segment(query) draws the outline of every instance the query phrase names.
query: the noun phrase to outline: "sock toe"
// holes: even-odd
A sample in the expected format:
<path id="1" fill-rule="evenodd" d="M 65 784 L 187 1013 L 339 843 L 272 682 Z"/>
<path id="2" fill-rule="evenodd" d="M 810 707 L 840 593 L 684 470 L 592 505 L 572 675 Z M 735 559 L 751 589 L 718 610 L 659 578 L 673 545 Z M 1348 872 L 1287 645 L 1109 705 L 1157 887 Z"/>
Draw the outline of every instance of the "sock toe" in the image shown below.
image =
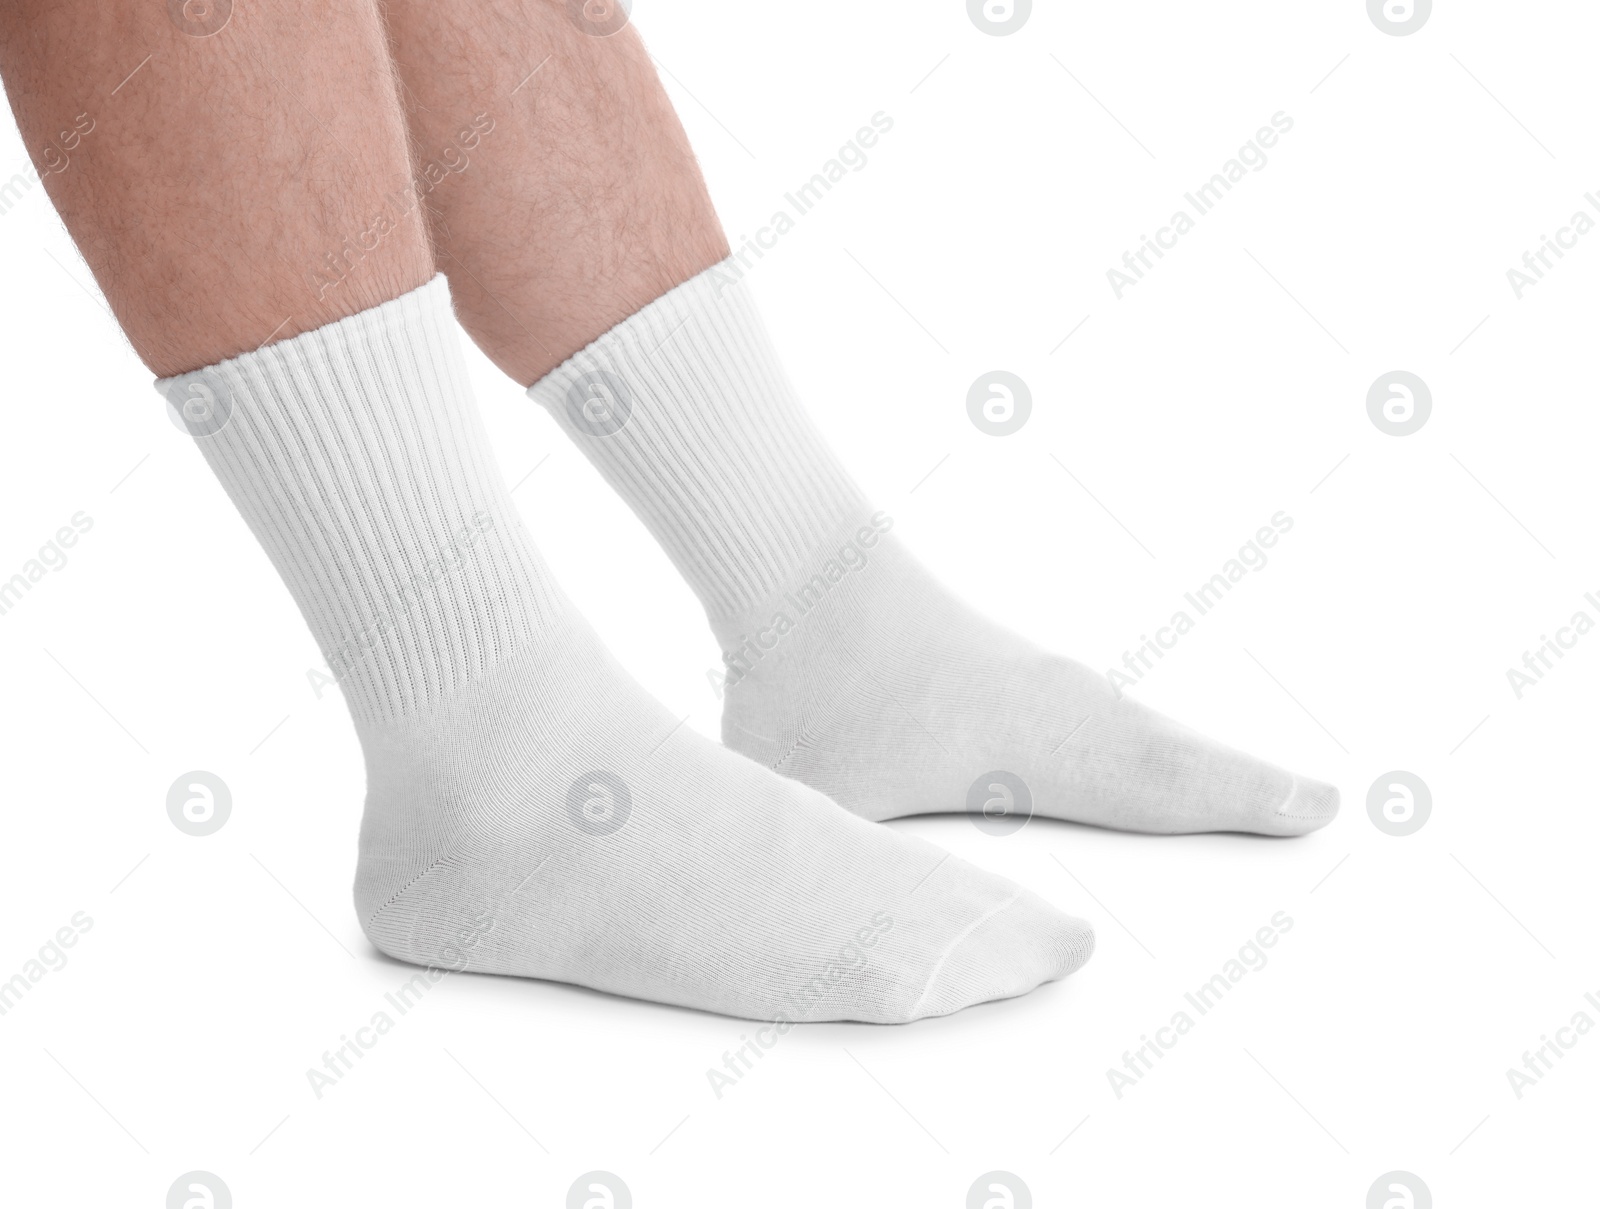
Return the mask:
<path id="1" fill-rule="evenodd" d="M 1295 776 L 1293 787 L 1288 797 L 1278 808 L 1270 821 L 1273 826 L 1271 834 L 1286 835 L 1302 835 L 1326 826 L 1338 813 L 1340 802 L 1340 791 L 1332 785 Z"/>
<path id="2" fill-rule="evenodd" d="M 934 966 L 922 994 L 907 1015 L 910 1020 L 949 1014 L 974 1004 L 1023 995 L 1043 983 L 1063 978 L 1081 968 L 1094 952 L 1094 930 L 1088 922 L 1062 914 L 1036 895 L 1019 889 L 960 933 Z"/>

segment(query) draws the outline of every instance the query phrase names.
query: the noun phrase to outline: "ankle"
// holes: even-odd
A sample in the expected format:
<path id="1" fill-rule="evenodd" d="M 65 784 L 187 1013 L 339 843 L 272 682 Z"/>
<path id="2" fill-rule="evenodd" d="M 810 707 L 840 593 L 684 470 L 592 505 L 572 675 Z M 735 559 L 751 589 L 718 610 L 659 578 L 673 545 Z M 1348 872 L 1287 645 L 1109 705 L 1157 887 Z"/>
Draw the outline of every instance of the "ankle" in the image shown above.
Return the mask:
<path id="1" fill-rule="evenodd" d="M 405 717 L 357 722 L 368 784 L 360 832 L 356 902 L 364 926 L 410 883 L 469 843 L 492 843 L 512 817 L 537 830 L 538 820 L 524 817 L 486 770 L 514 768 L 525 782 L 556 784 L 564 791 L 573 771 L 591 768 L 596 737 L 617 729 L 642 733 L 662 729 L 666 711 L 641 695 L 581 616 L 568 611 L 547 628 L 535 642 L 513 653 L 451 696 Z"/>
<path id="2" fill-rule="evenodd" d="M 733 617 L 713 618 L 710 624 L 723 650 L 725 700 L 723 718 L 723 743 L 774 768 L 813 726 L 825 722 L 835 704 L 855 693 L 863 680 L 904 645 L 918 622 L 907 605 L 924 598 L 932 579 L 891 531 L 893 518 L 881 511 L 865 513 L 840 526 L 764 600 Z"/>

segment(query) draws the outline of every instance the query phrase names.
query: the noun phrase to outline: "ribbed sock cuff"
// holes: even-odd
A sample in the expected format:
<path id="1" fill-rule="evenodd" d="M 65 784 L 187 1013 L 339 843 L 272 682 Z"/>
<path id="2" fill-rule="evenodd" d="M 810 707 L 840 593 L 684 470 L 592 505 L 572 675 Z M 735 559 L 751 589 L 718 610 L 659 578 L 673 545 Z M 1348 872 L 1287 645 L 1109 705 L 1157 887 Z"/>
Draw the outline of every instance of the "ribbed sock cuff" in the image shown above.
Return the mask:
<path id="1" fill-rule="evenodd" d="M 380 306 L 204 369 L 156 382 L 291 590 L 358 721 L 405 714 L 457 690 L 544 631 L 565 604 L 530 542 L 505 489 L 472 398 L 444 277 Z"/>
<path id="2" fill-rule="evenodd" d="M 866 500 L 810 421 L 783 370 L 752 296 L 728 260 L 674 288 L 616 326 L 529 388 L 646 524 L 702 600 L 714 624 L 767 599 L 843 525 L 870 512 Z"/>

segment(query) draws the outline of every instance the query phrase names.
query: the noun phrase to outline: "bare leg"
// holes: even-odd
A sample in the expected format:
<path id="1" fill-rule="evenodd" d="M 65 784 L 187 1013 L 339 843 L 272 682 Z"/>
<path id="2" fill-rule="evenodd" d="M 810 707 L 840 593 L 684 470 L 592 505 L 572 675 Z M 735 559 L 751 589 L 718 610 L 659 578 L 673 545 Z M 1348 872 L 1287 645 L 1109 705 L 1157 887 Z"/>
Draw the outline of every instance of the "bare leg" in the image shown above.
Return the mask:
<path id="1" fill-rule="evenodd" d="M 208 37 L 187 33 L 170 19 L 166 3 L 50 3 L 45 0 L 13 0 L 0 6 L 0 76 L 42 181 L 137 353 L 160 376 L 187 371 L 365 310 L 427 282 L 433 270 L 421 213 L 401 202 L 411 175 L 405 133 L 377 14 L 369 0 L 273 0 L 234 7 L 225 26 Z M 388 227 L 360 244 L 383 214 Z"/>
<path id="2" fill-rule="evenodd" d="M 459 315 L 470 334 L 498 366 L 521 384 L 529 385 L 583 346 L 666 291 L 727 256 L 729 250 L 684 132 L 631 25 L 607 37 L 580 30 L 564 0 L 489 0 L 474 4 L 389 0 L 384 10 L 419 162 L 468 163 L 430 190 L 422 173 L 439 268 L 449 276 Z M 464 150 L 460 136 L 480 114 L 494 127 Z"/>

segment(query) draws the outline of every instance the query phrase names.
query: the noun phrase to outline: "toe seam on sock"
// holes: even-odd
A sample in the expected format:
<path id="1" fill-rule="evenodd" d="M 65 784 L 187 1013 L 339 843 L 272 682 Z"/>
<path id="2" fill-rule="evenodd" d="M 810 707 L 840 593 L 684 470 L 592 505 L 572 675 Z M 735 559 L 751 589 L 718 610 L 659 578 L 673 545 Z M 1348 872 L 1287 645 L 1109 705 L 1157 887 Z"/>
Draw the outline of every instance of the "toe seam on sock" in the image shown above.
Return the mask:
<path id="1" fill-rule="evenodd" d="M 1025 891 L 1019 887 L 1009 898 L 978 917 L 949 942 L 932 967 L 922 993 L 912 1007 L 910 1017 L 915 1020 L 931 992 L 946 961 L 959 945 L 983 924 L 1008 908 L 1020 898 Z"/>

